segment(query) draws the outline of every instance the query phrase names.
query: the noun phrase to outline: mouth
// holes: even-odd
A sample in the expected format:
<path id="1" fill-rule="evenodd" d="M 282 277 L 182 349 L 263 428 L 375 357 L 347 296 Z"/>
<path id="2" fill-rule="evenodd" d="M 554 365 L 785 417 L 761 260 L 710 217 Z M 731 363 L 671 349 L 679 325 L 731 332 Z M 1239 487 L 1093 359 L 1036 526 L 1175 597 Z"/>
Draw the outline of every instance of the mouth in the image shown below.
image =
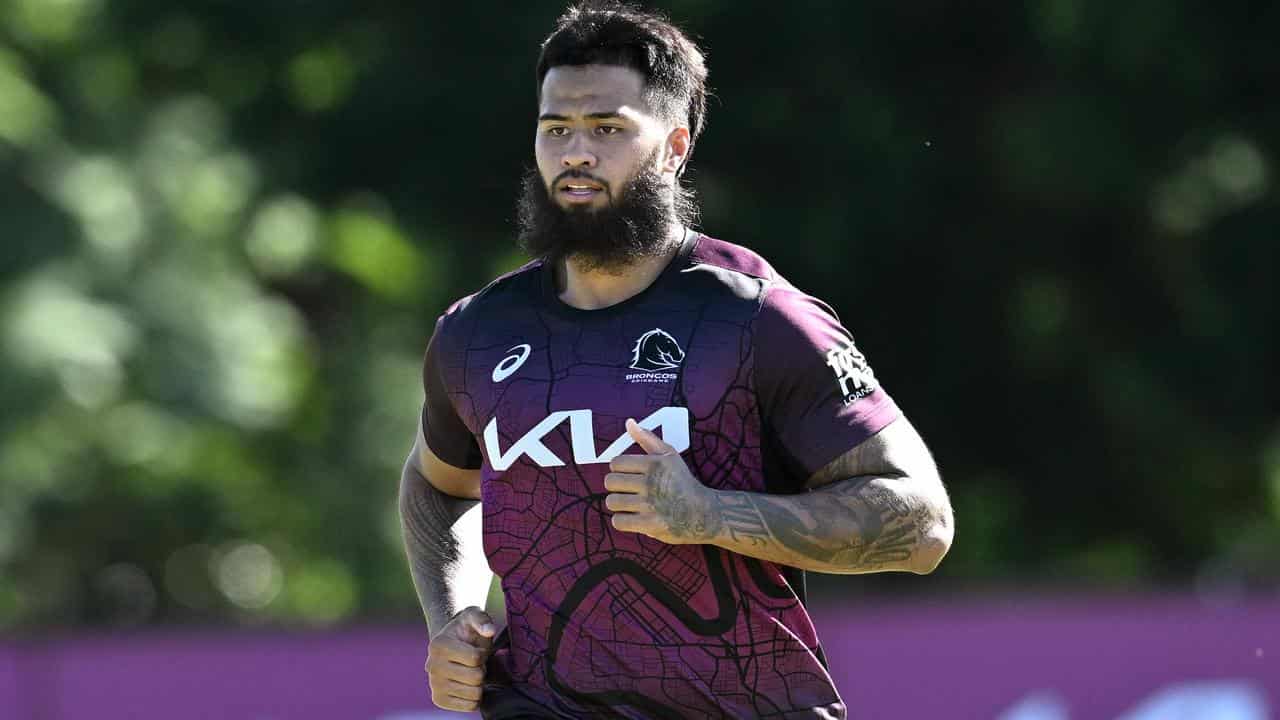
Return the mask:
<path id="1" fill-rule="evenodd" d="M 559 194 L 570 202 L 580 203 L 583 202 L 589 202 L 603 192 L 603 188 L 597 184 L 585 181 L 570 180 L 562 183 L 559 190 Z"/>

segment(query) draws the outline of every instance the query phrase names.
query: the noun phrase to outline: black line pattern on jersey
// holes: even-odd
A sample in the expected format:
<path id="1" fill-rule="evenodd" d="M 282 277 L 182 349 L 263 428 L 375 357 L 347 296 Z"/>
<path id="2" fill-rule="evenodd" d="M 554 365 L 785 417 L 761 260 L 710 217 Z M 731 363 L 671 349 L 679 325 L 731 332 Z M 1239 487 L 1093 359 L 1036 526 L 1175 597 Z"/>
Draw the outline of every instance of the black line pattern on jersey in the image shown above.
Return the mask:
<path id="1" fill-rule="evenodd" d="M 818 651 L 803 644 L 777 618 L 804 612 L 791 588 L 775 580 L 762 562 L 710 546 L 672 546 L 644 537 L 626 539 L 633 544 L 620 548 L 603 503 L 605 494 L 591 491 L 582 468 L 567 458 L 564 466 L 543 469 L 522 456 L 510 470 L 519 472 L 520 486 L 499 477 L 508 506 L 485 509 L 486 547 L 492 546 L 490 562 L 504 568 L 512 653 L 522 655 L 511 664 L 515 684 L 549 688 L 554 709 L 571 716 L 608 714 L 629 717 L 783 717 L 813 706 L 838 702 L 820 668 L 804 657 Z M 751 372 L 753 353 L 750 321 L 707 320 L 707 305 L 688 303 L 674 313 L 698 312 L 681 344 L 689 350 L 697 337 L 736 336 L 738 368 L 704 416 L 691 416 L 690 448 L 685 455 L 698 477 L 711 488 L 742 488 L 741 476 L 761 472 L 759 425 Z M 558 384 L 583 367 L 626 368 L 593 361 L 583 324 L 569 330 L 536 310 L 532 313 L 543 333 L 548 376 L 545 393 L 536 392 L 547 414 L 552 413 Z M 699 385 L 686 393 L 687 364 L 683 363 L 673 384 L 653 387 L 645 403 L 690 407 L 689 393 L 707 391 Z M 522 620 L 531 609 L 551 616 L 546 638 Z M 553 338 L 571 343 L 574 362 L 557 368 Z M 547 434 L 572 447 L 569 423 L 563 423 Z M 709 596 L 715 601 L 709 617 L 699 613 L 692 600 Z M 514 383 L 493 390 L 492 408 L 501 407 Z M 573 639 L 573 654 L 560 656 L 575 625 L 590 631 Z M 511 425 L 498 422 L 503 446 L 512 446 Z M 682 664 L 689 651 L 705 655 L 694 670 Z M 560 597 L 556 608 L 541 608 L 541 600 Z M 619 338 L 626 323 L 620 317 L 612 329 Z M 611 618 L 603 627 L 590 625 L 590 618 Z M 793 697 L 793 687 L 808 687 L 804 698 Z M 626 689 L 647 680 L 646 692 Z M 766 680 L 774 690 L 770 693 L 756 691 Z M 472 416 L 478 426 L 488 413 Z M 698 383 L 711 381 L 703 371 Z"/>
<path id="2" fill-rule="evenodd" d="M 743 562 L 753 582 L 766 596 L 777 599 L 791 599 L 795 597 L 792 589 L 785 585 L 776 583 L 766 574 L 760 560 L 744 556 Z"/>
<path id="3" fill-rule="evenodd" d="M 718 614 L 713 618 L 704 618 L 658 578 L 636 562 L 625 558 L 615 558 L 598 563 L 577 580 L 565 597 L 556 612 L 547 639 L 547 652 L 544 658 L 545 671 L 549 684 L 559 692 L 586 705 L 601 708 L 612 708 L 618 705 L 631 705 L 665 717 L 680 716 L 678 711 L 639 693 L 618 690 L 585 694 L 563 683 L 556 673 L 555 663 L 567 621 L 591 592 L 608 578 L 615 575 L 632 577 L 662 606 L 688 628 L 701 636 L 714 637 L 727 632 L 736 620 L 737 610 L 727 574 L 715 548 L 701 545 L 712 586 L 715 592 Z"/>

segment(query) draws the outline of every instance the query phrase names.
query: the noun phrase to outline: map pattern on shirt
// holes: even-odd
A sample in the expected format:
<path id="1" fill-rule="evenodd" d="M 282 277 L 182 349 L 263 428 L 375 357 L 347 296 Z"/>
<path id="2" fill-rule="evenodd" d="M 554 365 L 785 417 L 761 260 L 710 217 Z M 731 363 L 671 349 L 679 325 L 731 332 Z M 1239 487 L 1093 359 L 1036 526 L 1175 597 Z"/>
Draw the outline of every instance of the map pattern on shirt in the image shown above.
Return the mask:
<path id="1" fill-rule="evenodd" d="M 573 309 L 556 299 L 548 269 L 536 261 L 455 304 L 440 320 L 426 355 L 424 429 L 431 450 L 451 465 L 481 468 L 484 548 L 491 568 L 501 579 L 508 615 L 507 639 L 490 660 L 490 675 L 501 676 L 513 691 L 560 717 L 618 716 L 640 718 L 845 717 L 845 708 L 823 663 L 819 642 L 792 570 L 708 545 L 674 545 L 612 528 L 602 479 L 617 452 L 642 453 L 625 432 L 624 421 L 633 417 L 675 445 L 697 478 L 713 489 L 798 493 L 808 475 L 898 417 L 896 408 L 874 379 L 831 309 L 787 284 L 758 255 L 736 245 L 690 233 L 676 258 L 644 292 L 613 307 L 591 311 Z"/>

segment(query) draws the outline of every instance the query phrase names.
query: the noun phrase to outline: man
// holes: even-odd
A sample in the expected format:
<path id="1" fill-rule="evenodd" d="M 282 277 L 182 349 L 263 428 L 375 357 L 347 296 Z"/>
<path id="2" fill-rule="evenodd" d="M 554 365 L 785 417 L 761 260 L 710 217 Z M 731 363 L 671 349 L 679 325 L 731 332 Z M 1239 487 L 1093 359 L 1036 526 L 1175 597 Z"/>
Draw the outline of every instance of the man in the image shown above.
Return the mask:
<path id="1" fill-rule="evenodd" d="M 793 287 L 753 252 L 688 229 L 692 205 L 680 179 L 704 123 L 706 71 L 701 53 L 679 30 L 660 17 L 617 4 L 570 7 L 543 45 L 538 67 L 537 170 L 527 177 L 520 205 L 521 242 L 537 259 L 450 307 L 438 320 L 423 366 L 426 397 L 418 439 L 402 477 L 401 506 L 407 551 L 431 635 L 426 669 L 437 706 L 505 718 L 843 717 L 845 713 L 804 606 L 802 570 L 836 573 L 931 572 L 949 548 L 953 527 L 948 499 L 924 443 L 877 381 L 830 308 Z M 509 622 L 504 632 L 466 596 L 484 597 L 462 577 L 484 561 L 501 580 Z M 481 502 L 484 559 L 473 556 L 451 529 L 477 501 Z"/>

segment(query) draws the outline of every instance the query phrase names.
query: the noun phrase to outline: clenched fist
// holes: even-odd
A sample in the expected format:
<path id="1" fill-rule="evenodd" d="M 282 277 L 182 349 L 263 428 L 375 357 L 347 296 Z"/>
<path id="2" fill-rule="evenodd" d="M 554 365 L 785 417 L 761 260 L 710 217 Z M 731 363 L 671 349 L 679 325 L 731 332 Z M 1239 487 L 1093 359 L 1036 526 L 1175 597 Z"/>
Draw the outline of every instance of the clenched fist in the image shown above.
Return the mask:
<path id="1" fill-rule="evenodd" d="M 496 630 L 491 617 L 479 608 L 473 606 L 460 611 L 437 633 L 431 638 L 425 669 L 429 677 L 432 700 L 438 707 L 448 710 L 471 711 L 477 709 L 482 692 L 486 661 L 493 651 L 492 644 Z"/>

